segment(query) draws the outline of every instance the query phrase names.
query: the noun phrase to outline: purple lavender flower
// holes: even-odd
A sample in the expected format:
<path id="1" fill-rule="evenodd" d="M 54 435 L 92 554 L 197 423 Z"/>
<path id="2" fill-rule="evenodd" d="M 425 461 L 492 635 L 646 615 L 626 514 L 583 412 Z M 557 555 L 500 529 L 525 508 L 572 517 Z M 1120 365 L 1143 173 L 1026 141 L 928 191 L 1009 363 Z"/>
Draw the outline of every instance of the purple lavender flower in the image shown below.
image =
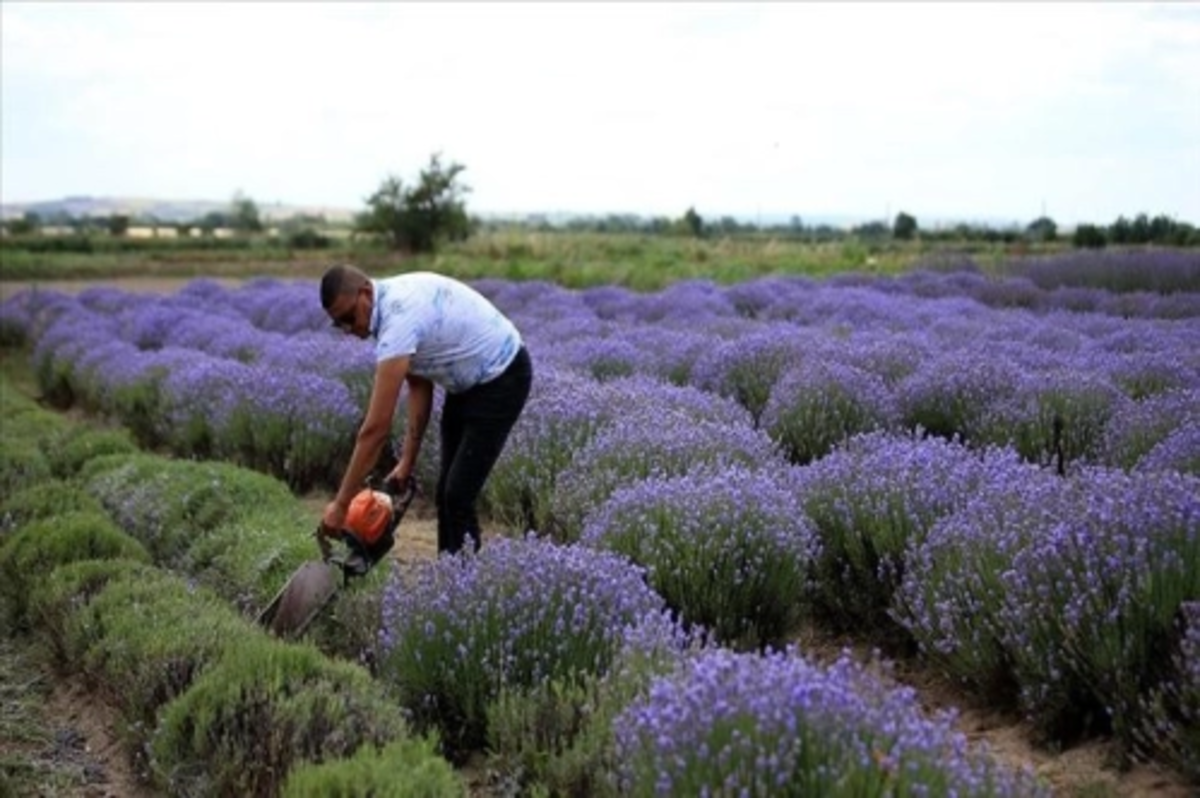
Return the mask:
<path id="1" fill-rule="evenodd" d="M 1116 470 L 1086 469 L 1065 481 L 1046 474 L 999 483 L 936 526 L 907 562 L 899 616 L 929 654 L 941 660 L 954 675 L 1002 692 L 995 697 L 1017 699 L 1034 722 L 1053 735 L 1080 731 L 1070 726 L 1092 708 L 1123 745 L 1130 744 L 1138 718 L 1137 699 L 1157 676 L 1161 663 L 1156 659 L 1180 601 L 1193 600 L 1200 577 L 1200 481 L 1171 471 L 1132 476 Z M 1014 683 L 1018 694 L 1003 693 Z"/>
<path id="2" fill-rule="evenodd" d="M 720 642 L 741 646 L 777 645 L 792 629 L 807 600 L 809 565 L 817 551 L 816 538 L 792 485 L 777 473 L 735 467 L 718 473 L 704 473 L 664 479 L 650 478 L 615 492 L 604 506 L 590 517 L 580 539 L 583 544 L 620 553 L 647 569 L 648 582 L 687 623 L 710 629 Z"/>
<path id="3" fill-rule="evenodd" d="M 906 579 L 905 561 L 912 551 L 919 549 L 935 524 L 965 505 L 974 496 L 987 493 L 993 485 L 1019 479 L 1034 469 L 1009 450 L 986 449 L 979 452 L 945 439 L 879 431 L 858 436 L 797 472 L 797 488 L 807 515 L 812 519 L 823 548 L 815 567 L 819 610 L 837 627 L 883 632 L 891 628 L 889 615 L 902 579 Z"/>
<path id="4" fill-rule="evenodd" d="M 631 640 L 664 653 L 683 651 L 686 639 L 666 613 L 661 598 L 646 585 L 641 571 L 620 556 L 579 546 L 562 546 L 531 537 L 522 540 L 501 538 L 485 545 L 478 554 L 447 555 L 407 579 L 398 568 L 391 574 L 382 602 L 380 677 L 393 686 L 420 727 L 436 726 L 451 748 L 478 746 L 486 738 L 486 707 L 502 688 L 528 688 L 554 679 L 569 680 L 584 674 L 603 675 Z"/>
<path id="5" fill-rule="evenodd" d="M 1137 734 L 1139 754 L 1156 758 L 1173 766 L 1195 785 L 1200 783 L 1200 715 L 1200 601 L 1187 601 L 1180 606 L 1176 627 L 1179 633 L 1171 655 L 1172 671 L 1139 702 L 1139 714 L 1143 719 Z"/>
<path id="6" fill-rule="evenodd" d="M 693 368 L 693 380 L 696 387 L 733 398 L 749 410 L 756 425 L 768 401 L 778 375 L 788 366 L 801 360 L 803 353 L 802 341 L 796 330 L 781 327 L 777 329 L 765 329 L 760 333 L 719 343 L 698 359 Z"/>
<path id="7" fill-rule="evenodd" d="M 776 309 L 783 311 L 795 307 L 798 299 L 804 294 L 814 289 L 817 284 L 808 277 L 773 275 L 731 285 L 725 289 L 726 296 L 738 314 L 749 319 L 754 319 L 771 317 L 780 318 L 771 312 Z"/>
<path id="8" fill-rule="evenodd" d="M 541 366 L 520 419 L 511 432 L 505 448 L 485 486 L 484 501 L 490 513 L 507 526 L 524 530 L 545 529 L 558 478 L 574 457 L 621 408 L 612 398 L 611 388 L 568 369 Z"/>
<path id="9" fill-rule="evenodd" d="M 978 442 L 1012 446 L 1029 461 L 1042 465 L 1056 465 L 1064 469 L 1066 464 L 1081 460 L 1094 460 L 1100 456 L 1107 425 L 1113 416 L 1131 402 L 1120 389 L 1106 378 L 1077 367 L 1061 367 L 1053 370 L 1023 372 L 1015 383 L 1013 393 L 1003 402 L 993 403 L 980 423 L 974 439 Z"/>
<path id="10" fill-rule="evenodd" d="M 620 790 L 634 795 L 673 796 L 718 795 L 819 795 L 823 796 L 908 795 L 1048 796 L 1029 772 L 1019 773 L 1002 768 L 984 752 L 970 750 L 964 736 L 953 730 L 953 715 L 925 716 L 912 689 L 894 688 L 845 656 L 828 669 L 817 668 L 790 651 L 760 656 L 713 649 L 683 662 L 674 674 L 654 680 L 645 696 L 633 702 L 614 722 Z"/>
<path id="11" fill-rule="evenodd" d="M 1170 470 L 1200 476 L 1200 421 L 1191 421 L 1170 432 L 1162 441 L 1154 446 L 1137 464 L 1136 470 L 1140 472 Z"/>
<path id="12" fill-rule="evenodd" d="M 788 367 L 783 372 L 773 388 L 760 420 L 761 427 L 780 444 L 791 461 L 802 465 L 824 456 L 836 445 L 854 435 L 878 429 L 891 429 L 897 425 L 899 416 L 895 397 L 882 379 L 852 366 L 818 360 Z"/>
<path id="13" fill-rule="evenodd" d="M 646 295 L 638 306 L 636 320 L 646 324 L 663 324 L 682 323 L 690 325 L 705 325 L 714 320 L 737 315 L 737 309 L 720 286 L 710 280 L 682 280 L 672 283 L 660 291 Z"/>
<path id="14" fill-rule="evenodd" d="M 678 476 L 700 469 L 718 471 L 740 465 L 750 468 L 779 468 L 786 462 L 766 433 L 748 426 L 734 426 L 697 418 L 687 413 L 666 411 L 651 406 L 622 418 L 621 423 L 606 426 L 573 459 L 570 465 L 560 474 L 553 499 L 552 512 L 556 535 L 568 541 L 578 539 L 588 514 L 599 508 L 616 489 L 653 476 Z"/>
<path id="15" fill-rule="evenodd" d="M 964 348 L 934 355 L 897 387 L 897 399 L 903 423 L 910 428 L 920 428 L 932 434 L 948 438 L 960 437 L 968 441 L 979 440 L 988 415 L 994 408 L 1011 399 L 1023 373 L 1020 367 L 1008 360 L 996 357 L 982 349 Z"/>
<path id="16" fill-rule="evenodd" d="M 1200 389 L 1175 389 L 1149 396 L 1139 401 L 1123 403 L 1114 414 L 1106 429 L 1099 460 L 1105 464 L 1130 470 L 1142 462 L 1145 456 L 1179 428 L 1200 423 Z"/>

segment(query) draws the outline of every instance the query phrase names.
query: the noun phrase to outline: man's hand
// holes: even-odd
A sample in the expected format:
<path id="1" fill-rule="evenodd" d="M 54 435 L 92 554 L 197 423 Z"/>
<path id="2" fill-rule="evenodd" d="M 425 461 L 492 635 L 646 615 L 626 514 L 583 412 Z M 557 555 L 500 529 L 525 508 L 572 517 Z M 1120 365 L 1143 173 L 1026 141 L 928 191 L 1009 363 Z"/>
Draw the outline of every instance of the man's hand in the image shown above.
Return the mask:
<path id="1" fill-rule="evenodd" d="M 335 500 L 328 503 L 324 511 L 321 526 L 321 530 L 324 534 L 329 535 L 336 534 L 344 527 L 347 507 L 341 504 Z"/>
<path id="2" fill-rule="evenodd" d="M 385 477 L 385 483 L 392 480 L 401 485 L 406 484 L 411 475 L 410 469 L 406 467 L 404 463 L 400 463 Z"/>

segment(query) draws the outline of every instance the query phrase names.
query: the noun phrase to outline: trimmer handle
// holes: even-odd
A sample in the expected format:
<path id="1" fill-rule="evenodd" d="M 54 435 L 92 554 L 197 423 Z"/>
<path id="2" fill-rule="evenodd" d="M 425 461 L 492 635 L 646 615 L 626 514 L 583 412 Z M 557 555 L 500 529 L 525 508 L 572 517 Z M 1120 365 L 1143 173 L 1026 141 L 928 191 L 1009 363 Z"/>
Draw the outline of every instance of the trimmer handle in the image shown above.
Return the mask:
<path id="1" fill-rule="evenodd" d="M 393 516 L 401 517 L 415 498 L 417 493 L 417 483 L 415 477 L 410 475 L 404 480 L 400 480 L 394 477 L 390 477 L 383 483 L 383 490 L 392 497 L 394 506 Z"/>

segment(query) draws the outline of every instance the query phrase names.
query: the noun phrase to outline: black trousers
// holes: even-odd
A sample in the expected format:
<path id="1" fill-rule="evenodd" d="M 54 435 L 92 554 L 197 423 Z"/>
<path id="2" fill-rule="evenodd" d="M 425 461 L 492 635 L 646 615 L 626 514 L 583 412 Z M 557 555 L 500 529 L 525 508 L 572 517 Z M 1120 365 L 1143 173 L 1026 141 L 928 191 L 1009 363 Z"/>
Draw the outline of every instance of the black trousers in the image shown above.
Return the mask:
<path id="1" fill-rule="evenodd" d="M 480 527 L 475 506 L 487 478 L 502 452 L 510 432 L 525 406 L 532 384 L 532 362 L 523 346 L 506 371 L 494 379 L 458 394 L 447 394 L 443 406 L 440 431 L 441 459 L 436 495 L 439 552 L 455 553 L 461 550 L 469 536 L 476 551 L 480 545 Z"/>

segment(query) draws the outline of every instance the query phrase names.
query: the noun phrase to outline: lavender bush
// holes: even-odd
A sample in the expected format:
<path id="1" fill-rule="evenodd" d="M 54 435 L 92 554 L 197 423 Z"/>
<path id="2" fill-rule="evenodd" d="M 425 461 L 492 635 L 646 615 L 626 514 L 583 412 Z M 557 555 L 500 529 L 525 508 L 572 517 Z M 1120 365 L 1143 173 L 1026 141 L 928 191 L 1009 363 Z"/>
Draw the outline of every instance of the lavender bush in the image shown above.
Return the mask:
<path id="1" fill-rule="evenodd" d="M 556 537 L 566 541 L 577 540 L 590 513 L 600 508 L 615 490 L 653 476 L 663 477 L 682 475 L 701 469 L 717 472 L 736 466 L 752 468 L 778 468 L 787 463 L 766 433 L 748 426 L 735 426 L 699 418 L 683 413 L 649 407 L 602 429 L 589 444 L 579 451 L 559 477 L 552 503 L 552 526 Z"/>
<path id="2" fill-rule="evenodd" d="M 583 544 L 621 553 L 646 569 L 649 583 L 684 622 L 709 629 L 718 641 L 740 648 L 779 645 L 793 629 L 808 600 L 810 564 L 817 552 L 816 538 L 792 484 L 778 474 L 735 467 L 715 474 L 704 473 L 667 479 L 647 479 L 614 493 L 600 510 L 592 515 L 582 534 Z"/>
<path id="3" fill-rule="evenodd" d="M 1152 448 L 1137 464 L 1138 472 L 1162 470 L 1171 470 L 1200 476 L 1200 421 L 1192 421 L 1174 430 L 1163 440 Z"/>
<path id="4" fill-rule="evenodd" d="M 1150 691 L 1140 703 L 1139 714 L 1144 720 L 1136 735 L 1139 751 L 1146 755 L 1158 757 L 1174 766 L 1196 786 L 1200 786 L 1200 600 L 1182 603 L 1178 616 L 1179 639 L 1171 655 L 1173 668 L 1170 676 Z"/>
<path id="5" fill-rule="evenodd" d="M 1059 368 L 1052 371 L 1023 373 L 1009 402 L 986 416 L 976 437 L 977 442 L 1011 446 L 1030 462 L 1065 469 L 1066 464 L 1082 460 L 1095 460 L 1100 454 L 1109 419 L 1131 401 L 1106 378 L 1079 369 Z"/>
<path id="6" fill-rule="evenodd" d="M 1088 469 L 1065 481 L 1042 472 L 996 486 L 935 526 L 924 543 L 908 558 L 897 616 L 930 655 L 955 676 L 984 689 L 995 700 L 1017 701 L 1041 730 L 1060 741 L 1092 728 L 1111 729 L 1126 747 L 1139 720 L 1138 700 L 1159 676 L 1172 617 L 1182 603 L 1200 596 L 1200 481 L 1171 471 L 1132 476 L 1119 471 Z"/>
<path id="7" fill-rule="evenodd" d="M 1139 465 L 1145 457 L 1177 429 L 1200 423 L 1200 390 L 1182 390 L 1176 389 L 1153 395 L 1138 401 L 1123 403 L 1113 415 L 1105 431 L 1098 460 L 1104 464 L 1129 470 Z"/>
<path id="8" fill-rule="evenodd" d="M 578 546 L 562 546 L 531 537 L 523 539 L 497 539 L 478 553 L 444 557 L 406 579 L 397 568 L 383 594 L 379 676 L 393 688 L 420 728 L 436 727 L 449 751 L 461 752 L 485 742 L 487 707 L 503 687 L 530 688 L 551 679 L 570 680 L 588 674 L 604 674 L 618 654 L 632 639 L 645 648 L 682 646 L 682 636 L 664 611 L 662 599 L 647 586 L 641 571 L 619 556 Z"/>
<path id="9" fill-rule="evenodd" d="M 1024 371 L 1019 366 L 980 347 L 965 347 L 940 353 L 927 360 L 897 387 L 897 399 L 903 425 L 911 429 L 921 428 L 931 434 L 951 439 L 956 437 L 972 442 L 980 439 L 993 409 L 1011 399 Z"/>
<path id="10" fill-rule="evenodd" d="M 986 495 L 993 485 L 1020 479 L 1033 469 L 1009 450 L 987 449 L 978 451 L 941 438 L 878 431 L 854 437 L 827 456 L 799 470 L 797 488 L 806 514 L 811 518 L 822 546 L 815 568 L 816 602 L 822 615 L 837 628 L 886 633 L 894 625 L 888 613 L 905 573 L 905 560 L 910 552 L 920 546 L 933 526 L 978 495 Z"/>
<path id="11" fill-rule="evenodd" d="M 804 346 L 794 330 L 781 329 L 765 329 L 760 333 L 718 343 L 708 352 L 698 358 L 693 368 L 693 384 L 700 388 L 735 400 L 749 411 L 756 425 L 766 406 L 777 378 L 786 367 L 800 360 Z"/>
<path id="12" fill-rule="evenodd" d="M 654 681 L 645 697 L 635 701 L 615 721 L 621 794 L 636 796 L 752 795 L 819 796 L 1034 796 L 1050 794 L 1030 774 L 1007 771 L 984 754 L 969 749 L 965 737 L 953 730 L 953 716 L 925 717 L 914 691 L 894 688 L 866 668 L 844 657 L 828 669 L 817 668 L 790 651 L 759 656 L 714 649 L 684 663 L 675 674 Z"/>
<path id="13" fill-rule="evenodd" d="M 558 478 L 576 453 L 585 446 L 619 407 L 609 401 L 609 392 L 597 381 L 571 371 L 552 367 L 539 369 L 526 406 L 484 488 L 484 501 L 491 515 L 504 525 L 524 531 L 544 529 L 550 517 L 550 509 Z"/>
<path id="14" fill-rule="evenodd" d="M 760 420 L 762 428 L 779 443 L 791 462 L 802 465 L 824 456 L 836 445 L 854 435 L 878 429 L 889 429 L 897 425 L 898 413 L 894 397 L 882 379 L 855 367 L 839 363 L 821 361 L 787 367 L 773 388 Z"/>
<path id="15" fill-rule="evenodd" d="M 85 473 L 83 489 L 98 500 L 117 524 L 146 547 L 157 564 L 177 567 L 183 563 L 186 553 L 199 537 L 226 523 L 275 508 L 284 516 L 294 509 L 295 500 L 285 484 L 266 475 L 218 462 L 168 461 L 155 456 L 139 454 L 124 457 L 121 463 L 89 477 Z"/>
<path id="16" fill-rule="evenodd" d="M 1096 469 L 1080 475 L 1063 494 L 1061 511 L 1054 525 L 1015 553 L 1011 569 L 1003 572 L 1007 598 L 1000 617 L 1026 708 L 1051 723 L 1062 723 L 1057 712 L 1072 720 L 1081 707 L 1068 697 L 1083 695 L 1102 708 L 1100 723 L 1110 725 L 1120 745 L 1128 750 L 1139 719 L 1139 697 L 1159 679 L 1172 624 L 1182 602 L 1200 600 L 1200 479 L 1168 472 L 1139 475 Z"/>

